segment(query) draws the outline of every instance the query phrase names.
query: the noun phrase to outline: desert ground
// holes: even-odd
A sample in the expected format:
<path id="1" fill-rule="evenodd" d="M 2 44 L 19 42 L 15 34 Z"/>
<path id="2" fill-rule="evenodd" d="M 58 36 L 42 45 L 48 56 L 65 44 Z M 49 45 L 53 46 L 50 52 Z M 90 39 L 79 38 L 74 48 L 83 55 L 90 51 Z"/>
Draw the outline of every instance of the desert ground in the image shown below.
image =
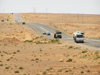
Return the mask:
<path id="1" fill-rule="evenodd" d="M 14 14 L 0 14 L 0 20 L 4 20 L 4 22 L 0 22 L 0 75 L 100 75 L 100 51 L 92 50 L 89 48 L 82 47 L 72 43 L 73 42 L 67 41 L 67 42 L 62 40 L 56 39 L 51 39 L 43 36 L 38 33 L 37 32 L 26 25 L 24 25 L 15 22 L 15 18 Z M 54 27 L 72 35 L 72 32 L 76 30 L 83 30 L 81 31 L 85 32 L 85 36 L 89 38 L 91 37 L 94 38 L 100 38 L 100 29 L 100 19 L 98 16 L 94 15 L 93 16 L 96 16 L 96 20 L 91 21 L 92 19 L 95 19 L 95 17 L 93 18 L 90 14 L 90 16 L 88 19 L 88 21 L 84 19 L 84 22 L 86 22 L 86 24 L 81 23 L 81 19 L 79 19 L 79 22 L 74 23 L 74 21 L 70 19 L 76 18 L 74 17 L 66 20 L 68 20 L 69 21 L 65 21 L 64 17 L 66 18 L 68 15 L 71 16 L 70 14 L 66 14 L 67 16 L 60 14 L 34 14 L 30 13 L 28 14 L 20 14 L 23 20 L 27 22 L 31 22 L 40 23 Z M 94 37 L 93 34 L 89 34 L 93 32 L 95 35 Z M 61 17 L 63 16 L 63 18 L 61 21 Z M 73 23 L 70 23 L 70 21 L 73 21 Z M 80 15 L 78 14 L 78 16 L 82 16 Z M 86 17 L 86 15 L 83 16 Z M 91 19 L 90 21 L 90 17 L 91 17 Z M 9 19 L 8 21 L 6 20 Z"/>

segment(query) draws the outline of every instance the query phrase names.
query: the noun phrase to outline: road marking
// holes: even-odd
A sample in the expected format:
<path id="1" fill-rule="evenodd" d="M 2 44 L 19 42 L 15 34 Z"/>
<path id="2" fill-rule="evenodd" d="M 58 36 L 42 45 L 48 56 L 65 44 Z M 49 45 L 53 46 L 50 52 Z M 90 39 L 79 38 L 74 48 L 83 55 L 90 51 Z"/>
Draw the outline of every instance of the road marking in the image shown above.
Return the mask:
<path id="1" fill-rule="evenodd" d="M 41 27 L 39 27 L 42 29 L 45 29 Z"/>
<path id="2" fill-rule="evenodd" d="M 54 34 L 52 33 L 51 32 L 47 30 L 42 27 L 40 27 L 43 31 L 50 32 L 51 34 L 52 35 Z"/>
<path id="3" fill-rule="evenodd" d="M 48 31 L 43 28 L 44 27 L 39 27 L 44 31 Z"/>

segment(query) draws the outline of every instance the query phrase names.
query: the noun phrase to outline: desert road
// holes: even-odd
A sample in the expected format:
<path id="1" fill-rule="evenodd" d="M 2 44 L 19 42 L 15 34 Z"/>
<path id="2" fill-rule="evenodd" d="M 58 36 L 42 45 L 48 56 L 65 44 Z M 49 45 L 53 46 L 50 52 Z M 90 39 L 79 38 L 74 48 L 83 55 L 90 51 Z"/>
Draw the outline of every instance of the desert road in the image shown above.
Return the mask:
<path id="1" fill-rule="evenodd" d="M 54 38 L 54 33 L 57 29 L 50 27 L 49 26 L 37 23 L 31 23 L 25 22 L 26 24 L 27 25 L 38 32 L 42 35 L 49 38 Z M 77 43 L 75 44 L 79 44 L 92 47 L 97 48 L 99 51 L 100 49 L 100 39 L 99 39 L 85 38 L 84 41 L 84 43 Z M 73 36 L 70 35 L 66 33 L 62 32 L 62 36 L 61 40 L 68 41 L 73 41 L 71 42 L 75 43 L 73 39 Z M 20 15 L 19 14 L 15 14 L 16 20 L 17 22 L 21 22 Z M 49 32 L 52 34 L 50 35 L 43 35 L 43 31 Z"/>

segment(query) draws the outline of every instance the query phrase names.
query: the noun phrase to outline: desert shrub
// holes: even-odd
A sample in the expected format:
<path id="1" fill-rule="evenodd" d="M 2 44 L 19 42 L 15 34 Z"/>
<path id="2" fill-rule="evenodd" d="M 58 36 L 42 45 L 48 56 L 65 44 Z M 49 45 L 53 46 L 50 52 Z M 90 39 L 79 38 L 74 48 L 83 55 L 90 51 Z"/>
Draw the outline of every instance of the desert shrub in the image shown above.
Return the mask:
<path id="1" fill-rule="evenodd" d="M 10 57 L 10 59 L 13 59 L 13 57 Z"/>
<path id="2" fill-rule="evenodd" d="M 13 54 L 16 54 L 16 52 L 13 52 Z"/>
<path id="3" fill-rule="evenodd" d="M 5 54 L 9 54 L 7 52 L 3 51 Z"/>
<path id="4" fill-rule="evenodd" d="M 58 72 L 62 72 L 62 69 L 61 69 L 59 70 L 58 71 Z"/>
<path id="5" fill-rule="evenodd" d="M 48 42 L 43 41 L 45 42 L 37 41 L 36 41 L 33 43 L 40 44 L 47 44 L 54 43 L 58 42 L 56 43 L 61 44 L 59 41 L 59 39 L 55 39 L 51 40 Z"/>
<path id="6" fill-rule="evenodd" d="M 45 71 L 41 74 L 47 74 L 47 72 Z"/>
<path id="7" fill-rule="evenodd" d="M 20 32 L 23 33 L 23 31 Z"/>
<path id="8" fill-rule="evenodd" d="M 40 36 L 41 39 L 43 36 Z"/>
<path id="9" fill-rule="evenodd" d="M 29 42 L 29 43 L 34 41 L 32 40 L 26 40 L 23 42 Z"/>
<path id="10" fill-rule="evenodd" d="M 38 44 L 47 44 L 47 42 L 36 41 L 35 43 Z"/>
<path id="11" fill-rule="evenodd" d="M 9 24 L 12 25 L 12 23 Z"/>
<path id="12" fill-rule="evenodd" d="M 12 38 L 15 39 L 15 37 Z"/>
<path id="13" fill-rule="evenodd" d="M 97 63 L 100 64 L 100 62 Z"/>
<path id="14" fill-rule="evenodd" d="M 7 59 L 7 61 L 10 61 L 10 59 Z"/>
<path id="15" fill-rule="evenodd" d="M 36 57 L 36 55 L 33 56 Z"/>
<path id="16" fill-rule="evenodd" d="M 71 72 L 73 70 L 69 69 L 67 70 Z"/>
<path id="17" fill-rule="evenodd" d="M 82 52 L 82 53 L 86 53 L 88 51 L 85 50 L 83 51 Z"/>
<path id="18" fill-rule="evenodd" d="M 23 67 L 19 67 L 19 69 L 23 69 Z"/>
<path id="19" fill-rule="evenodd" d="M 31 39 L 34 40 L 34 39 L 35 38 Z"/>
<path id="20" fill-rule="evenodd" d="M 79 47 L 74 48 L 77 49 L 79 49 Z"/>
<path id="21" fill-rule="evenodd" d="M 42 42 L 38 41 L 34 42 L 37 44 L 44 44 Z"/>
<path id="22" fill-rule="evenodd" d="M 96 50 L 95 55 L 97 57 L 93 58 L 96 59 L 100 58 L 98 50 L 97 52 Z"/>
<path id="23" fill-rule="evenodd" d="M 82 70 L 81 73 L 84 73 Z"/>
<path id="24" fill-rule="evenodd" d="M 59 39 L 53 39 L 52 38 L 51 43 L 54 43 L 59 42 Z"/>
<path id="25" fill-rule="evenodd" d="M 39 58 L 34 59 L 37 60 L 39 60 Z"/>
<path id="26" fill-rule="evenodd" d="M 51 66 L 50 69 L 53 69 Z"/>
<path id="27" fill-rule="evenodd" d="M 82 58 L 88 57 L 87 56 L 87 54 L 86 54 L 81 57 Z"/>
<path id="28" fill-rule="evenodd" d="M 17 71 L 16 69 L 15 73 L 19 73 L 18 69 Z"/>
<path id="29" fill-rule="evenodd" d="M 64 71 L 67 72 L 68 72 L 68 70 Z"/>
<path id="30" fill-rule="evenodd" d="M 87 72 L 90 72 L 90 70 L 87 70 Z"/>
<path id="31" fill-rule="evenodd" d="M 4 44 L 4 46 L 7 46 L 7 44 Z"/>
<path id="32" fill-rule="evenodd" d="M 73 47 L 73 46 L 69 46 L 68 49 L 74 48 Z"/>
<path id="33" fill-rule="evenodd" d="M 17 52 L 20 52 L 20 50 L 17 50 Z"/>
<path id="34" fill-rule="evenodd" d="M 100 58 L 100 56 L 97 56 L 93 59 L 97 59 Z"/>
<path id="35" fill-rule="evenodd" d="M 71 62 L 72 60 L 73 59 L 69 59 L 65 62 Z"/>
<path id="36" fill-rule="evenodd" d="M 31 59 L 31 61 L 34 61 L 34 59 Z"/>
<path id="37" fill-rule="evenodd" d="M 97 72 L 100 73 L 100 71 Z"/>
<path id="38" fill-rule="evenodd" d="M 9 69 L 9 67 L 5 67 L 5 69 Z"/>
<path id="39" fill-rule="evenodd" d="M 38 61 L 35 62 L 38 63 Z"/>
<path id="40" fill-rule="evenodd" d="M 98 55 L 98 51 L 97 52 L 96 50 L 95 55 Z"/>
<path id="41" fill-rule="evenodd" d="M 42 51 L 42 49 L 39 50 Z"/>
<path id="42" fill-rule="evenodd" d="M 0 64 L 0 66 L 3 66 L 3 64 Z"/>
<path id="43" fill-rule="evenodd" d="M 36 39 L 40 38 L 38 37 L 34 38 Z"/>
<path id="44" fill-rule="evenodd" d="M 46 69 L 46 71 L 50 71 L 50 69 Z"/>
<path id="45" fill-rule="evenodd" d="M 3 53 L 1 56 L 3 57 Z"/>
<path id="46" fill-rule="evenodd" d="M 50 59 L 47 60 L 50 61 Z"/>

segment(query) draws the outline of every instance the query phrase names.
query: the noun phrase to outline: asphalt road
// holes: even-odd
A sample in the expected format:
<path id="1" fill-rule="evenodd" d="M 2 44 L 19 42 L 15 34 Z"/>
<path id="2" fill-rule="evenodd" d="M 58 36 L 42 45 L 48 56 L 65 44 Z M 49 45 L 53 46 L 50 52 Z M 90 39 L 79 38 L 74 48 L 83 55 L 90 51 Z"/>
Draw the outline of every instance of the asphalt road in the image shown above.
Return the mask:
<path id="1" fill-rule="evenodd" d="M 57 29 L 41 24 L 37 23 L 30 23 L 26 22 L 26 26 L 27 25 L 38 32 L 42 35 L 49 38 L 54 38 L 54 33 Z M 79 44 L 80 44 L 93 47 L 98 48 L 99 51 L 100 49 L 100 39 L 94 39 L 90 38 L 89 40 L 89 38 L 85 38 L 84 41 L 84 43 L 78 43 Z M 62 39 L 60 40 L 69 41 L 73 41 L 71 42 L 75 43 L 72 36 L 66 33 L 62 32 Z M 15 14 L 16 20 L 16 22 L 21 22 L 21 20 L 19 14 Z M 52 34 L 50 35 L 43 35 L 43 31 L 49 32 Z M 77 43 L 76 43 L 76 44 L 77 44 Z"/>
<path id="2" fill-rule="evenodd" d="M 14 14 L 15 16 L 15 21 L 18 22 L 22 22 L 19 14 Z"/>

